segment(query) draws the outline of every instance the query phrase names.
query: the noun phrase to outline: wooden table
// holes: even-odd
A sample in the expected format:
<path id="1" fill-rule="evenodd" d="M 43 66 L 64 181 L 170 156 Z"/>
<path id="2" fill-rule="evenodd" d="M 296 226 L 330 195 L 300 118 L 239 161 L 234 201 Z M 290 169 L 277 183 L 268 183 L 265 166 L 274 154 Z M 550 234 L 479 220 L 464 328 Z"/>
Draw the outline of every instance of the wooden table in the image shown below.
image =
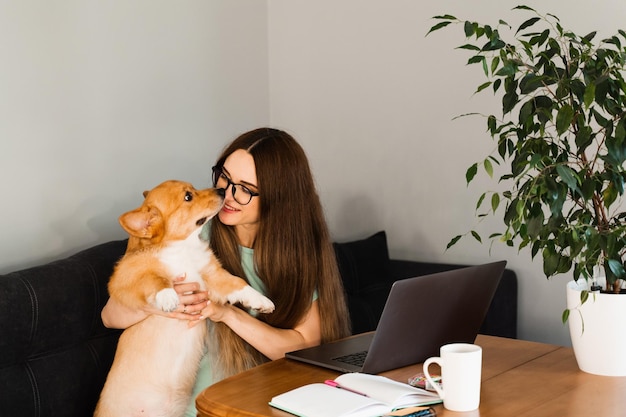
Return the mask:
<path id="1" fill-rule="evenodd" d="M 475 343 L 483 347 L 483 364 L 480 408 L 474 412 L 462 413 L 445 410 L 442 405 L 435 406 L 438 416 L 459 416 L 501 417 L 505 416 L 552 417 L 626 416 L 626 377 L 605 377 L 584 373 L 578 369 L 572 349 L 559 346 L 526 341 L 479 335 Z M 288 417 L 292 415 L 268 406 L 268 402 L 273 396 L 306 384 L 334 378 L 340 373 L 286 359 L 281 359 L 257 367 L 212 385 L 198 396 L 197 405 L 200 417 L 259 417 L 263 416 Z M 421 364 L 385 372 L 381 374 L 405 383 L 409 377 L 421 371 Z"/>

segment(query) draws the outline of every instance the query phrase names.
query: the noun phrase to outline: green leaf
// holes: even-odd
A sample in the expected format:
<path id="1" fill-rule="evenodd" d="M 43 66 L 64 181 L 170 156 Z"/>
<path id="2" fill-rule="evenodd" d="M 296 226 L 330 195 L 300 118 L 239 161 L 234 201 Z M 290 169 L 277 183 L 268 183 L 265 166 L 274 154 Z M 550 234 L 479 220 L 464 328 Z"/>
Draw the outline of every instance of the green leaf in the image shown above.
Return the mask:
<path id="1" fill-rule="evenodd" d="M 486 193 L 482 193 L 477 202 L 476 207 L 476 211 L 478 211 L 478 210 L 482 204 L 482 203 L 486 196 Z"/>
<path id="2" fill-rule="evenodd" d="M 560 256 L 553 250 L 549 248 L 545 248 L 543 252 L 543 271 L 545 276 L 548 277 L 552 276 L 556 274 L 559 268 Z"/>
<path id="3" fill-rule="evenodd" d="M 538 240 L 534 242 L 532 247 L 531 250 L 531 259 L 534 259 L 537 254 L 539 250 L 541 245 L 541 241 Z"/>
<path id="4" fill-rule="evenodd" d="M 532 45 L 536 45 L 539 46 L 546 42 L 550 32 L 549 29 L 545 29 L 540 35 L 534 36 L 531 39 L 529 43 Z"/>
<path id="5" fill-rule="evenodd" d="M 492 178 L 493 178 L 493 167 L 490 160 L 489 159 L 485 159 L 483 163 L 484 168 L 488 175 Z"/>
<path id="6" fill-rule="evenodd" d="M 493 36 L 494 32 L 490 25 L 485 25 L 484 28 L 484 33 L 487 38 L 491 39 L 495 36 Z"/>
<path id="7" fill-rule="evenodd" d="M 606 40 L 606 42 L 610 44 L 614 44 L 618 49 L 621 49 L 621 42 L 617 36 L 612 36 L 611 38 Z"/>
<path id="8" fill-rule="evenodd" d="M 502 103 L 503 113 L 506 114 L 510 112 L 515 106 L 518 102 L 518 95 L 513 91 L 505 94 L 502 99 Z"/>
<path id="9" fill-rule="evenodd" d="M 552 107 L 553 102 L 551 98 L 547 96 L 543 95 L 534 98 L 535 103 L 537 108 L 543 108 L 548 109 Z"/>
<path id="10" fill-rule="evenodd" d="M 569 309 L 565 309 L 562 314 L 562 323 L 565 324 L 568 320 L 570 314 L 570 310 Z"/>
<path id="11" fill-rule="evenodd" d="M 581 304 L 583 304 L 587 301 L 589 296 L 589 292 L 585 290 L 582 290 L 580 296 Z"/>
<path id="12" fill-rule="evenodd" d="M 488 130 L 493 137 L 497 132 L 497 120 L 494 115 L 489 115 L 487 120 Z"/>
<path id="13" fill-rule="evenodd" d="M 593 196 L 593 194 L 595 190 L 595 182 L 590 178 L 586 178 L 583 182 L 582 186 L 583 198 L 590 200 Z"/>
<path id="14" fill-rule="evenodd" d="M 442 15 L 435 16 L 431 19 L 446 20 L 458 20 L 456 17 L 449 14 L 446 14 Z"/>
<path id="15" fill-rule="evenodd" d="M 534 17 L 530 19 L 529 19 L 520 25 L 516 32 L 516 35 L 522 30 L 527 28 L 533 25 L 538 21 L 542 19 L 539 17 Z"/>
<path id="16" fill-rule="evenodd" d="M 530 238 L 534 240 L 538 237 L 541 232 L 541 228 L 543 227 L 543 223 L 544 219 L 543 212 L 539 211 L 538 215 L 529 218 L 527 222 L 527 232 Z"/>
<path id="17" fill-rule="evenodd" d="M 518 66 L 515 62 L 509 61 L 498 70 L 495 75 L 505 77 L 514 75 L 518 70 Z"/>
<path id="18" fill-rule="evenodd" d="M 510 203 L 505 212 L 504 221 L 504 222 L 507 226 L 511 224 L 516 217 L 517 215 L 516 208 L 519 200 L 515 199 Z"/>
<path id="19" fill-rule="evenodd" d="M 482 243 L 482 240 L 479 234 L 476 232 L 472 230 L 471 233 L 471 234 L 474 238 L 475 239 L 479 242 Z"/>
<path id="20" fill-rule="evenodd" d="M 506 43 L 500 39 L 496 38 L 491 40 L 483 46 L 482 51 L 495 51 L 501 49 L 503 49 L 506 45 Z"/>
<path id="21" fill-rule="evenodd" d="M 592 109 L 593 114 L 596 121 L 600 126 L 607 126 L 609 123 L 610 122 L 597 111 L 598 110 Z"/>
<path id="22" fill-rule="evenodd" d="M 476 55 L 469 58 L 467 63 L 468 65 L 471 64 L 482 63 L 485 61 L 485 57 L 484 57 L 480 55 Z"/>
<path id="23" fill-rule="evenodd" d="M 427 37 L 430 33 L 445 27 L 452 23 L 453 22 L 447 21 L 443 21 L 445 22 L 441 22 L 431 27 L 427 33 L 426 35 Z"/>
<path id="24" fill-rule="evenodd" d="M 478 167 L 477 168 L 477 163 L 475 163 L 471 166 L 470 166 L 466 172 L 466 183 L 469 184 L 473 179 L 477 173 Z"/>
<path id="25" fill-rule="evenodd" d="M 492 195 L 491 204 L 492 210 L 494 213 L 496 212 L 498 207 L 499 207 L 500 201 L 500 197 L 498 193 L 493 193 Z"/>
<path id="26" fill-rule="evenodd" d="M 532 117 L 535 111 L 535 103 L 533 99 L 531 99 L 522 105 L 522 106 L 519 113 L 519 121 L 520 125 L 524 125 L 527 121 L 529 118 L 530 120 L 528 121 L 532 122 Z"/>
<path id="27" fill-rule="evenodd" d="M 455 48 L 458 49 L 462 49 L 474 51 L 480 51 L 480 48 L 474 45 L 470 44 L 465 44 Z"/>
<path id="28" fill-rule="evenodd" d="M 487 63 L 487 59 L 485 57 L 482 62 L 483 71 L 486 77 L 490 76 L 489 75 L 489 72 Z"/>
<path id="29" fill-rule="evenodd" d="M 549 16 L 554 19 L 558 22 L 561 20 L 555 15 L 550 13 L 548 13 L 547 16 Z M 560 26 L 557 22 L 557 26 L 559 29 L 559 33 L 562 33 L 562 29 L 560 29 Z"/>
<path id="30" fill-rule="evenodd" d="M 562 181 L 564 181 L 571 190 L 576 190 L 581 194 L 583 193 L 579 190 L 577 178 L 573 170 L 567 166 L 563 165 L 557 165 L 556 168 L 558 174 Z"/>
<path id="31" fill-rule="evenodd" d="M 475 32 L 475 25 L 468 21 L 467 20 L 464 24 L 464 31 L 467 38 L 471 37 Z"/>
<path id="32" fill-rule="evenodd" d="M 478 93 L 491 85 L 493 83 L 490 81 L 482 84 L 478 87 L 475 93 Z"/>
<path id="33" fill-rule="evenodd" d="M 574 115 L 574 111 L 572 107 L 568 104 L 564 104 L 559 110 L 557 114 L 556 126 L 558 135 L 562 135 L 566 131 L 568 130 L 572 123 Z"/>
<path id="34" fill-rule="evenodd" d="M 590 106 L 593 102 L 595 97 L 595 93 L 596 87 L 594 83 L 589 83 L 591 84 L 588 84 L 585 90 L 584 97 L 584 104 L 586 108 L 589 108 Z"/>
<path id="35" fill-rule="evenodd" d="M 592 32 L 591 32 L 582 38 L 584 42 L 588 43 L 595 38 L 595 37 L 597 33 L 598 32 L 594 31 Z"/>
<path id="36" fill-rule="evenodd" d="M 531 11 L 535 12 L 535 9 L 528 7 L 530 6 L 523 5 L 519 5 L 515 7 L 511 10 L 524 10 Z"/>
<path id="37" fill-rule="evenodd" d="M 499 56 L 494 56 L 491 63 L 491 73 L 495 73 L 495 72 L 497 69 L 500 62 L 500 60 Z"/>
<path id="38" fill-rule="evenodd" d="M 502 81 L 499 77 L 498 80 L 497 78 L 493 84 L 493 89 L 494 93 L 496 93 L 500 86 Z"/>
<path id="39" fill-rule="evenodd" d="M 582 151 L 588 147 L 592 143 L 592 139 L 591 135 L 593 130 L 588 126 L 584 126 L 579 129 L 576 135 L 575 140 L 576 146 Z"/>
<path id="40" fill-rule="evenodd" d="M 626 160 L 626 143 L 619 139 L 623 133 L 622 129 L 619 125 L 615 137 L 607 139 L 606 144 L 607 153 L 604 158 L 606 162 L 612 165 L 617 166 L 621 166 Z M 609 124 L 612 122 L 608 122 Z M 607 127 L 607 131 L 609 130 Z"/>
<path id="41" fill-rule="evenodd" d="M 625 270 L 623 265 L 620 261 L 613 259 L 609 259 L 608 262 L 609 267 L 611 271 L 614 275 L 618 277 L 622 277 L 626 274 L 626 270 Z"/>
<path id="42" fill-rule="evenodd" d="M 533 74 L 526 74 L 521 80 L 519 86 L 521 94 L 529 94 L 539 88 L 543 86 L 543 77 L 537 76 Z"/>
<path id="43" fill-rule="evenodd" d="M 602 198 L 604 202 L 604 205 L 607 207 L 611 206 L 616 199 L 617 199 L 618 193 L 616 188 L 612 182 L 608 187 L 607 187 L 602 194 Z"/>
<path id="44" fill-rule="evenodd" d="M 462 236 L 461 235 L 457 235 L 447 244 L 446 249 L 448 249 L 454 245 L 460 240 Z"/>

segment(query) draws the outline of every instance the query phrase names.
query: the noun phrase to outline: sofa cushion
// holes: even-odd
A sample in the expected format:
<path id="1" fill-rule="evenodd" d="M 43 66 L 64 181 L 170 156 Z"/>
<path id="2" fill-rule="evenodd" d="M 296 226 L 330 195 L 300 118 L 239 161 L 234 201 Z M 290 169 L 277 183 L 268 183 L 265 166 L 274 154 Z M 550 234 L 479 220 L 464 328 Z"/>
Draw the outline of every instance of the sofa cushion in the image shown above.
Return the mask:
<path id="1" fill-rule="evenodd" d="M 385 232 L 381 231 L 365 239 L 334 244 L 339 268 L 346 292 L 353 334 L 375 330 L 391 287 L 394 281 L 463 267 L 468 265 L 459 265 L 390 259 Z M 517 338 L 517 278 L 513 271 L 506 269 L 500 282 L 479 333 L 513 338 Z"/>
<path id="2" fill-rule="evenodd" d="M 365 239 L 341 243 L 334 243 L 339 268 L 347 296 L 348 307 L 350 312 L 353 333 L 359 333 L 374 330 L 382 311 L 392 283 L 389 279 L 390 273 L 390 263 L 386 235 L 383 230 Z"/>
<path id="3" fill-rule="evenodd" d="M 120 331 L 107 329 L 101 323 L 100 312 L 108 297 L 106 286 L 116 261 L 124 254 L 126 241 L 115 241 L 98 245 L 61 260 L 0 276 L 0 327 L 2 334 L 0 338 L 0 416 L 45 416 L 74 417 L 91 415 L 112 362 Z"/>

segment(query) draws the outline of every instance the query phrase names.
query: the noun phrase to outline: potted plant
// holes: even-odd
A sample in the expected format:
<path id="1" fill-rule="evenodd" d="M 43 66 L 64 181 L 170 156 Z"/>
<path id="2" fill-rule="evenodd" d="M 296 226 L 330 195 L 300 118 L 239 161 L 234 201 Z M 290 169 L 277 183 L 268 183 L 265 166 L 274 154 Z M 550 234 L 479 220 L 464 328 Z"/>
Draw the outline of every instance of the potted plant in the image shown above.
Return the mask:
<path id="1" fill-rule="evenodd" d="M 493 178 L 495 169 L 505 172 L 496 178 L 505 191 L 487 191 L 479 197 L 476 207 L 478 217 L 493 215 L 502 217 L 504 224 L 501 230 L 488 237 L 519 249 L 528 248 L 532 258 L 541 254 L 546 277 L 573 271 L 573 281 L 568 284 L 568 307 L 563 316 L 564 323 L 569 320 L 570 332 L 579 367 L 584 371 L 605 375 L 626 375 L 626 333 L 623 328 L 626 317 L 626 296 L 618 296 L 625 278 L 626 214 L 623 203 L 626 180 L 626 81 L 626 32 L 620 29 L 616 35 L 596 42 L 596 31 L 581 36 L 563 28 L 558 17 L 551 14 L 542 15 L 528 6 L 516 6 L 514 10 L 530 14 L 515 30 L 502 19 L 495 25 L 463 21 L 449 14 L 434 17 L 437 21 L 428 34 L 446 27 L 461 26 L 468 41 L 458 48 L 472 52 L 467 64 L 479 64 L 487 80 L 478 86 L 476 92 L 492 91 L 501 101 L 502 115 L 486 115 L 487 130 L 495 143 L 493 153 L 467 169 L 466 179 L 469 184 L 481 168 Z M 590 310 L 602 305 L 616 302 L 619 306 L 599 323 L 595 323 Z M 479 241 L 483 240 L 478 232 L 472 230 L 451 239 L 448 249 L 464 236 L 472 236 Z M 581 344 L 591 344 L 593 358 L 584 360 Z M 601 342 L 601 335 L 606 335 L 614 340 Z M 511 40 L 501 34 L 507 31 Z"/>

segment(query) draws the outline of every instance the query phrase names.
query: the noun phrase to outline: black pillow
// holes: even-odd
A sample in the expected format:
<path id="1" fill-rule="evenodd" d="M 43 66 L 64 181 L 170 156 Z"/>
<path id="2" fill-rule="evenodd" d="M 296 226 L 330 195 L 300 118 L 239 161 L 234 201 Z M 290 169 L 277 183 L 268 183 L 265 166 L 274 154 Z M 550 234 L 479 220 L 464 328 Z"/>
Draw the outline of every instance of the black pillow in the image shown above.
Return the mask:
<path id="1" fill-rule="evenodd" d="M 389 278 L 390 264 L 385 231 L 381 231 L 365 239 L 361 240 L 343 243 L 334 243 L 338 265 L 346 293 L 353 334 L 375 330 L 392 283 Z"/>
<path id="2" fill-rule="evenodd" d="M 387 280 L 390 268 L 390 262 L 385 231 L 380 231 L 370 237 L 360 240 L 342 243 L 334 243 L 337 260 L 344 287 L 347 293 L 352 294 L 357 294 L 361 291 L 372 285 L 376 285 Z"/>

